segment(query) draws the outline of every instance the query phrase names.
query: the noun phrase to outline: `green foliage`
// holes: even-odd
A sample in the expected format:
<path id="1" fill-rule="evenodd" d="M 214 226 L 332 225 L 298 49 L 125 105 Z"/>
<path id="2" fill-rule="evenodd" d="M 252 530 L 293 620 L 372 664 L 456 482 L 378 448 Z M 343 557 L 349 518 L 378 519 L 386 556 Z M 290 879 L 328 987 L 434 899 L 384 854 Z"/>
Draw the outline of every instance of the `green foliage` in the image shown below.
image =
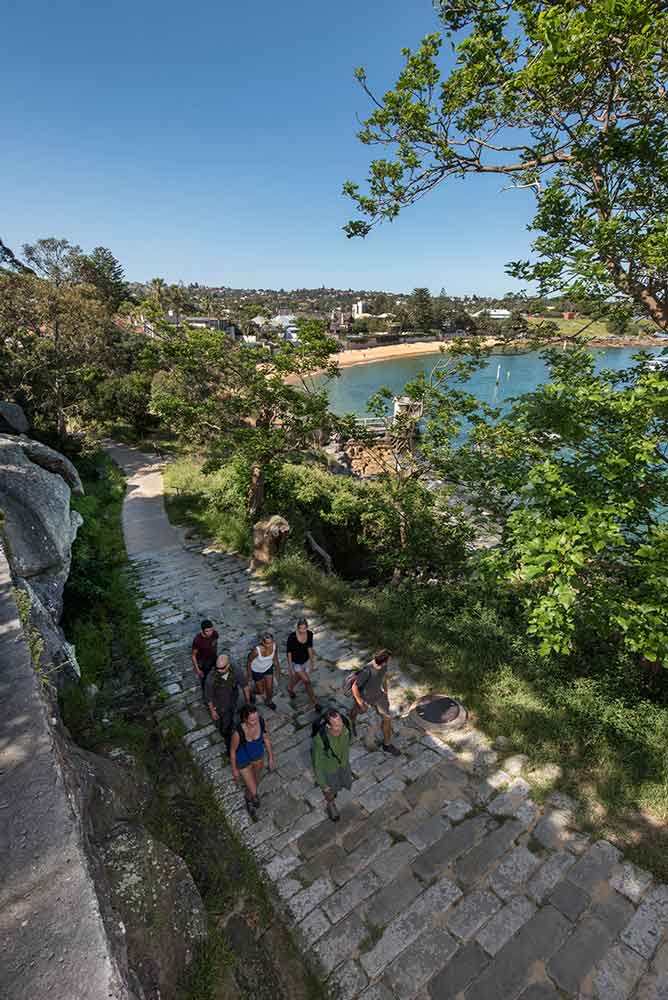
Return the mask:
<path id="1" fill-rule="evenodd" d="M 577 646 L 578 631 L 585 628 L 601 639 L 614 639 L 649 661 L 668 661 L 668 626 L 664 611 L 668 598 L 668 585 L 660 568 L 668 546 L 665 511 L 668 506 L 668 386 L 664 374 L 647 368 L 645 355 L 626 371 L 595 373 L 593 356 L 580 348 L 545 353 L 552 381 L 517 400 L 511 413 L 495 424 L 477 424 L 466 447 L 454 458 L 462 474 L 503 524 L 503 547 L 485 557 L 489 579 L 505 577 L 528 609 L 528 632 L 537 638 L 543 655 L 570 653 Z"/>
<path id="2" fill-rule="evenodd" d="M 408 302 L 408 308 L 413 328 L 418 331 L 429 333 L 434 325 L 434 310 L 431 295 L 428 289 L 424 287 L 420 287 L 413 290 Z"/>
<path id="3" fill-rule="evenodd" d="M 31 602 L 29 594 L 20 588 L 13 588 L 13 594 L 23 631 L 28 647 L 32 663 L 42 687 L 46 689 L 52 686 L 47 672 L 42 665 L 41 661 L 44 645 L 44 641 L 38 630 L 30 622 L 30 614 Z"/>
<path id="4" fill-rule="evenodd" d="M 99 452 L 79 458 L 77 464 L 87 495 L 72 500 L 72 505 L 84 518 L 73 547 L 71 572 L 64 593 L 64 611 L 62 625 L 67 637 L 75 646 L 81 674 L 81 687 L 70 686 L 59 695 L 63 720 L 77 738 L 92 723 L 91 709 L 84 689 L 92 682 L 102 689 L 113 668 L 114 657 L 121 657 L 131 664 L 147 690 L 153 690 L 155 683 L 151 666 L 145 651 L 141 615 L 137 607 L 136 591 L 128 568 L 121 527 L 120 516 L 124 490 L 124 479 L 121 471 Z M 125 724 L 115 718 L 103 728 L 105 735 L 111 739 L 118 724 L 127 744 L 143 746 L 146 738 L 145 731 L 140 727 L 129 730 Z"/>
<path id="5" fill-rule="evenodd" d="M 372 579 L 384 579 L 397 568 L 415 574 L 429 571 L 452 572 L 462 563 L 467 533 L 457 520 L 444 517 L 433 494 L 418 483 L 409 484 L 402 492 L 401 506 L 395 500 L 391 478 L 377 482 L 334 476 L 313 464 L 287 464 L 271 472 L 266 481 L 265 512 L 286 515 L 290 521 L 292 546 L 302 547 L 307 530 L 331 554 L 337 571 L 348 577 L 364 575 Z M 225 548 L 246 554 L 250 552 L 250 525 L 245 513 L 245 481 L 243 463 L 232 463 L 210 474 L 187 459 L 169 465 L 165 478 L 170 516 L 197 526 L 203 534 L 215 537 Z"/>
<path id="6" fill-rule="evenodd" d="M 316 434 L 331 423 L 325 391 L 313 388 L 305 377 L 322 368 L 332 377 L 339 371 L 330 361 L 337 343 L 325 334 L 323 325 L 316 320 L 299 323 L 299 345 L 294 345 L 278 340 L 257 346 L 235 343 L 225 332 L 187 328 L 176 330 L 163 329 L 161 336 L 163 369 L 153 380 L 152 407 L 166 425 L 197 446 L 206 448 L 211 468 L 233 457 L 244 464 L 246 471 L 246 511 L 254 518 L 264 507 L 264 478 L 294 454 L 311 445 Z"/>
<path id="7" fill-rule="evenodd" d="M 513 187 L 533 190 L 536 199 L 534 260 L 511 263 L 509 274 L 538 282 L 541 294 L 567 291 L 574 298 L 589 297 L 604 307 L 611 295 L 628 297 L 661 327 L 668 328 L 668 115 L 665 97 L 668 75 L 665 53 L 668 42 L 668 10 L 657 0 L 599 0 L 546 4 L 537 0 L 438 1 L 436 5 L 443 31 L 426 36 L 416 51 L 404 49 L 405 64 L 394 87 L 380 97 L 371 92 L 364 69 L 356 70 L 356 77 L 375 105 L 358 136 L 364 144 L 381 146 L 384 154 L 371 162 L 367 194 L 351 181 L 343 186 L 363 216 L 345 227 L 349 236 L 367 235 L 376 222 L 394 219 L 402 209 L 443 182 L 471 174 L 493 173 L 509 179 Z M 448 71 L 441 75 L 440 54 L 444 44 L 450 51 Z"/>
<path id="8" fill-rule="evenodd" d="M 189 459 L 181 459 L 168 465 L 164 477 L 167 507 L 170 518 L 178 523 L 185 523 L 195 526 L 203 535 L 215 537 L 226 549 L 246 555 L 250 554 L 251 548 L 250 524 L 246 516 L 245 507 L 247 480 L 245 467 L 232 463 L 206 475 L 201 465 Z"/>
<path id="9" fill-rule="evenodd" d="M 88 254 L 81 254 L 78 261 L 78 266 L 82 281 L 95 286 L 101 299 L 107 306 L 111 313 L 115 313 L 128 295 L 127 286 L 122 266 L 109 249 L 102 247 L 96 247 Z"/>

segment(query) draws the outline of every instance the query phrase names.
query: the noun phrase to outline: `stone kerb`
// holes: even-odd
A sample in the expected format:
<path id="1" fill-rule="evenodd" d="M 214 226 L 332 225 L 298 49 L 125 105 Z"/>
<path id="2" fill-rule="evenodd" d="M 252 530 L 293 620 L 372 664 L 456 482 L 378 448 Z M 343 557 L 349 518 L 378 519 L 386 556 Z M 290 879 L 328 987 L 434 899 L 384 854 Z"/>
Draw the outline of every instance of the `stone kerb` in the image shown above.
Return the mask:
<path id="1" fill-rule="evenodd" d="M 368 721 L 361 718 L 351 756 L 354 786 L 340 797 L 341 822 L 327 821 L 310 764 L 310 712 L 302 694 L 291 704 L 283 686 L 275 696 L 276 712 L 262 709 L 275 747 L 277 770 L 262 781 L 258 822 L 251 823 L 189 664 L 189 643 L 203 616 L 214 619 L 226 645 L 269 625 L 282 642 L 299 614 L 305 613 L 313 629 L 319 665 L 315 680 L 320 700 L 346 705 L 342 689 L 346 672 L 366 662 L 371 654 L 296 600 L 278 594 L 241 561 L 195 539 L 176 547 L 165 525 L 165 548 L 137 553 L 135 567 L 146 601 L 144 616 L 148 646 L 166 695 L 156 713 L 166 726 L 178 719 L 191 754 L 210 780 L 229 821 L 253 852 L 275 897 L 307 955 L 316 963 L 331 995 L 346 1000 L 357 998 L 508 1000 L 558 996 L 610 1000 L 659 1000 L 666 983 L 666 951 L 661 945 L 668 929 L 668 886 L 654 886 L 651 875 L 627 863 L 605 841 L 593 844 L 574 827 L 575 803 L 556 793 L 541 807 L 532 801 L 525 757 L 505 756 L 470 723 L 446 736 L 415 725 L 408 711 L 407 690 L 417 691 L 415 679 L 396 671 L 391 693 L 399 758 L 385 756 L 380 748 L 367 749 Z"/>

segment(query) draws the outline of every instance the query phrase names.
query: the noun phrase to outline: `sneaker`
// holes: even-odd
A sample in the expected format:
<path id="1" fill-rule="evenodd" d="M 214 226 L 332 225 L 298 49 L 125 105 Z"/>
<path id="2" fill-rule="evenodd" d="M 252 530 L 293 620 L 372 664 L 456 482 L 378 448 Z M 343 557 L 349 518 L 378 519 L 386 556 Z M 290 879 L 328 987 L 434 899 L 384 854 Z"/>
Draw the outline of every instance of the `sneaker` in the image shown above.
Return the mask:
<path id="1" fill-rule="evenodd" d="M 287 690 L 288 695 L 291 700 L 295 700 L 296 696 L 295 692 L 289 689 Z"/>
<path id="2" fill-rule="evenodd" d="M 317 702 L 313 705 L 314 709 L 317 713 L 321 713 L 322 711 L 322 705 L 318 702 Z"/>
<path id="3" fill-rule="evenodd" d="M 277 710 L 276 709 L 276 705 L 273 701 L 268 703 L 267 702 L 267 707 L 273 711 Z"/>
<path id="4" fill-rule="evenodd" d="M 260 798 L 258 794 L 257 794 L 253 797 L 252 802 L 253 804 L 256 809 L 260 807 Z"/>
<path id="5" fill-rule="evenodd" d="M 383 744 L 382 748 L 383 752 L 390 754 L 395 757 L 400 756 L 400 751 L 397 747 L 392 744 Z"/>
<path id="6" fill-rule="evenodd" d="M 340 818 L 340 814 L 334 801 L 328 801 L 326 807 L 326 812 L 329 819 L 333 822 L 338 822 Z"/>

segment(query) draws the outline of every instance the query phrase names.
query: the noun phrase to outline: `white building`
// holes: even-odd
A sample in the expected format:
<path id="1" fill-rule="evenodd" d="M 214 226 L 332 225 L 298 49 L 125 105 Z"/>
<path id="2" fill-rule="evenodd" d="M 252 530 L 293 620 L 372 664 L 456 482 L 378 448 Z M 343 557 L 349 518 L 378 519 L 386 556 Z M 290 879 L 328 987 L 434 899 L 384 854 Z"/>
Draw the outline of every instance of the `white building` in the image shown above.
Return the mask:
<path id="1" fill-rule="evenodd" d="M 362 318 L 371 315 L 368 309 L 368 303 L 363 300 L 359 300 L 352 305 L 352 312 L 353 320 Z"/>
<path id="2" fill-rule="evenodd" d="M 483 309 L 470 314 L 473 319 L 482 316 L 486 316 L 491 319 L 500 321 L 512 318 L 512 313 L 506 309 L 498 308 L 496 309 Z"/>

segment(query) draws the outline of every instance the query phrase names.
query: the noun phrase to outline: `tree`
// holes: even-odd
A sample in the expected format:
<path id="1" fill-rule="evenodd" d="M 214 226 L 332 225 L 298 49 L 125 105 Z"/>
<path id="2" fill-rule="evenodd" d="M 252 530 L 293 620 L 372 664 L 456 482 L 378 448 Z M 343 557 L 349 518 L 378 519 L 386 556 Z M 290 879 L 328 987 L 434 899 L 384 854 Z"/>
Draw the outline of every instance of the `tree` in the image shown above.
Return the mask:
<path id="1" fill-rule="evenodd" d="M 544 654 L 569 652 L 576 645 L 578 633 L 612 639 L 651 661 L 668 660 L 668 619 L 665 613 L 668 589 L 661 563 L 668 554 L 668 526 L 665 521 L 668 499 L 668 380 L 663 372 L 649 368 L 643 355 L 627 371 L 595 371 L 595 358 L 583 348 L 545 352 L 552 380 L 518 399 L 509 415 L 495 422 L 477 423 L 467 444 L 457 456 L 444 455 L 448 473 L 472 491 L 502 531 L 502 544 L 483 559 L 491 580 L 505 579 L 528 610 L 529 632 L 536 637 Z"/>
<path id="2" fill-rule="evenodd" d="M 279 340 L 256 347 L 235 343 L 225 332 L 182 327 L 178 332 L 166 328 L 161 335 L 163 367 L 153 380 L 152 407 L 165 423 L 186 439 L 206 448 L 210 468 L 233 455 L 247 470 L 247 514 L 254 519 L 262 510 L 266 477 L 278 466 L 314 444 L 315 436 L 333 420 L 328 412 L 326 391 L 314 387 L 308 376 L 321 369 L 332 378 L 339 370 L 330 358 L 337 348 L 336 341 L 325 334 L 323 324 L 316 321 L 299 321 L 299 345 L 292 345 Z"/>
<path id="3" fill-rule="evenodd" d="M 167 289 L 166 298 L 166 304 L 174 311 L 177 327 L 180 323 L 182 314 L 188 311 L 191 306 L 191 302 L 189 294 L 182 285 L 173 284 Z"/>
<path id="4" fill-rule="evenodd" d="M 421 332 L 430 333 L 434 324 L 434 319 L 433 306 L 430 291 L 426 288 L 415 288 L 408 302 L 408 309 L 412 324 L 414 329 Z"/>
<path id="5" fill-rule="evenodd" d="M 78 263 L 82 280 L 95 286 L 101 298 L 107 305 L 111 313 L 115 313 L 119 308 L 121 304 L 128 296 L 128 290 L 122 266 L 109 249 L 102 247 L 96 247 L 88 254 L 82 254 Z"/>
<path id="6" fill-rule="evenodd" d="M 0 265 L 13 271 L 30 274 L 34 273 L 31 268 L 24 264 L 4 242 L 0 239 Z"/>
<path id="7" fill-rule="evenodd" d="M 162 278 L 156 277 L 151 280 L 148 287 L 148 297 L 157 308 L 163 313 L 167 307 L 168 297 L 168 289 L 166 283 Z"/>
<path id="8" fill-rule="evenodd" d="M 556 3 L 543 0 L 436 0 L 443 31 L 427 36 L 416 51 L 404 50 L 406 62 L 394 88 L 381 97 L 374 95 L 362 68 L 355 75 L 376 106 L 359 134 L 363 144 L 383 146 L 390 154 L 372 161 L 366 194 L 352 181 L 343 186 L 364 216 L 346 225 L 348 236 L 366 235 L 376 223 L 395 218 L 401 209 L 448 180 L 474 174 L 497 174 L 509 180 L 511 187 L 530 189 L 536 197 L 536 213 L 532 225 L 536 260 L 512 262 L 509 274 L 538 282 L 542 294 L 558 291 L 604 303 L 612 296 L 628 297 L 664 331 L 668 327 L 668 9 L 661 0 L 593 0 Z M 455 66 L 443 78 L 437 62 L 444 40 L 453 48 Z"/>
<path id="9" fill-rule="evenodd" d="M 41 426 L 50 427 L 54 421 L 61 442 L 66 436 L 69 416 L 74 416 L 91 392 L 106 363 L 109 314 L 91 286 L 68 284 L 61 256 L 59 249 L 52 273 L 59 285 L 31 275 L 11 274 L 0 276 L 0 326 L 4 335 L 2 370 L 0 374 L 0 388 L 11 397 L 20 399 Z M 39 254 L 31 257 L 36 263 Z"/>

